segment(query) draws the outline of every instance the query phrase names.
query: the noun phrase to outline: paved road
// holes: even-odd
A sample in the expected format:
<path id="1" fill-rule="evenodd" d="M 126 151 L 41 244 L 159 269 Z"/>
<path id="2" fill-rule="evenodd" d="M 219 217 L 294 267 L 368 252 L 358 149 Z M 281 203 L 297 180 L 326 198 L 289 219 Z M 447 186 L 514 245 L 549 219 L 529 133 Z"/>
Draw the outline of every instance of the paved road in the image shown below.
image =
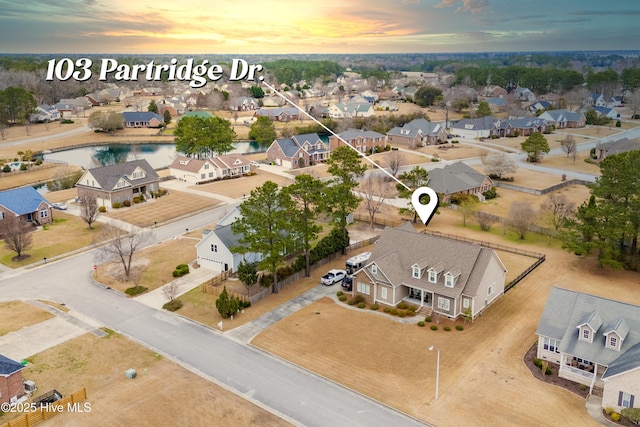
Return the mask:
<path id="1" fill-rule="evenodd" d="M 177 362 L 196 373 L 225 387 L 271 411 L 296 425 L 315 426 L 409 426 L 424 424 L 336 384 L 221 334 L 211 329 L 166 312 L 149 307 L 90 281 L 90 270 L 96 259 L 96 249 L 14 274 L 0 273 L 0 295 L 3 300 L 28 298 L 52 300 L 64 303 L 73 310 L 129 337 Z M 183 232 L 187 228 L 193 229 L 210 223 L 214 217 L 222 213 L 224 207 L 155 229 L 155 241 L 165 240 Z"/>

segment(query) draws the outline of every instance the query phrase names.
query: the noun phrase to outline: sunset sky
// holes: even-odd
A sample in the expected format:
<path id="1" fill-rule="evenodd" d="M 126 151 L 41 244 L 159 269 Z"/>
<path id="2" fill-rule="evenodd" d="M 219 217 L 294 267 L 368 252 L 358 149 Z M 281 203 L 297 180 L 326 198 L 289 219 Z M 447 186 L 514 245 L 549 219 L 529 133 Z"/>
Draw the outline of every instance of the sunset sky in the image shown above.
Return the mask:
<path id="1" fill-rule="evenodd" d="M 295 0 L 262 1 L 246 0 L 138 0 L 0 0 L 0 53 L 147 53 L 154 54 L 169 53 L 196 54 L 207 53 L 274 54 L 297 53 L 369 53 L 596 50 L 640 49 L 640 0 Z"/>

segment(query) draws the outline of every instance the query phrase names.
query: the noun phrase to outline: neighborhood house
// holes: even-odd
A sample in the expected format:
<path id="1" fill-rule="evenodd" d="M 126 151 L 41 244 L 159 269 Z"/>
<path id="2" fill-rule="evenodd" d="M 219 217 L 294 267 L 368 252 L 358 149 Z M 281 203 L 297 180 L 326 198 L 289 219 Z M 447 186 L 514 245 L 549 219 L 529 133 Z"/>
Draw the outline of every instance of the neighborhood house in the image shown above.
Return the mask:
<path id="1" fill-rule="evenodd" d="M 145 159 L 127 162 L 90 169 L 85 172 L 76 184 L 79 199 L 85 196 L 95 196 L 100 206 L 111 207 L 115 203 L 122 203 L 126 201 L 133 201 L 134 197 L 150 198 L 153 192 L 158 191 L 160 178 L 156 172 Z"/>
<path id="2" fill-rule="evenodd" d="M 283 138 L 277 139 L 271 144 L 267 150 L 267 160 L 283 167 L 294 169 L 309 166 L 319 162 L 326 161 L 329 157 L 329 147 L 320 138 L 315 132 L 310 134 L 296 135 L 289 138 Z"/>
<path id="3" fill-rule="evenodd" d="M 250 172 L 250 165 L 248 160 L 241 155 L 235 154 L 230 154 L 204 159 L 198 159 L 182 156 L 178 156 L 169 167 L 170 175 L 178 179 L 189 183 L 196 184 L 227 178 L 245 175 L 246 173 Z"/>
<path id="4" fill-rule="evenodd" d="M 537 357 L 556 365 L 559 377 L 574 381 L 589 387 L 590 392 L 602 396 L 602 408 L 611 407 L 619 411 L 623 408 L 640 407 L 640 403 L 634 398 L 640 395 L 640 306 L 633 305 L 579 292 L 553 287 L 550 292 L 536 332 L 538 336 Z"/>
<path id="5" fill-rule="evenodd" d="M 367 131 L 356 129 L 348 129 L 348 130 L 338 133 L 337 137 L 333 135 L 329 137 L 329 142 L 330 150 L 334 151 L 338 146 L 343 145 L 345 141 L 359 152 L 364 153 L 369 153 L 376 147 L 383 148 L 385 143 L 385 136 L 375 131 Z"/>
<path id="6" fill-rule="evenodd" d="M 18 188 L 11 189 L 0 192 L 0 221 L 4 220 L 10 215 L 21 217 L 25 220 L 35 225 L 46 224 L 52 222 L 52 205 L 36 190 L 31 186 L 26 186 Z"/>
<path id="7" fill-rule="evenodd" d="M 403 301 L 409 302 L 428 309 L 437 314 L 452 318 L 463 316 L 473 319 L 480 314 L 504 292 L 506 268 L 494 250 L 474 244 L 416 232 L 411 223 L 407 223 L 397 228 L 387 227 L 377 242 L 366 267 L 357 273 L 355 279 L 354 295 L 362 295 L 368 302 L 393 306 Z"/>
<path id="8" fill-rule="evenodd" d="M 25 395 L 22 373 L 24 366 L 20 363 L 1 355 L 0 356 L 0 403 L 17 403 L 20 398 Z"/>
<path id="9" fill-rule="evenodd" d="M 483 193 L 491 189 L 493 185 L 492 180 L 487 176 L 477 171 L 471 167 L 460 161 L 443 167 L 434 169 L 429 172 L 429 180 L 428 185 L 437 193 L 441 194 L 444 202 L 448 202 L 453 194 L 469 194 L 477 196 L 481 202 L 485 200 Z"/>

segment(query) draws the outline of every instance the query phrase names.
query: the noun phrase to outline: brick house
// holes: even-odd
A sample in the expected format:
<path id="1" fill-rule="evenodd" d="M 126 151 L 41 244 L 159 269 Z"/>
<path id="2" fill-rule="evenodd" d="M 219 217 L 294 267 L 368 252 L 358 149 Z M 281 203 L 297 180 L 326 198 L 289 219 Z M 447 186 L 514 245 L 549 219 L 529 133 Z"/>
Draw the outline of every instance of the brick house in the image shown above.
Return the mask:
<path id="1" fill-rule="evenodd" d="M 164 122 L 163 117 L 158 114 L 151 112 L 122 112 L 125 123 L 125 127 L 130 128 L 138 128 L 142 127 L 151 128 L 157 128 L 163 126 Z"/>
<path id="2" fill-rule="evenodd" d="M 25 395 L 22 373 L 24 366 L 20 363 L 1 355 L 0 356 L 0 403 L 17 403 L 18 399 Z"/>
<path id="3" fill-rule="evenodd" d="M 52 205 L 39 193 L 31 186 L 26 186 L 18 188 L 0 191 L 0 221 L 4 220 L 7 216 L 12 215 L 22 217 L 27 221 L 37 225 L 50 223 L 53 219 L 52 210 Z"/>
<path id="4" fill-rule="evenodd" d="M 345 144 L 340 139 L 344 140 L 358 151 L 362 153 L 367 153 L 376 147 L 385 147 L 385 135 L 379 133 L 374 131 L 367 131 L 356 129 L 348 129 L 348 130 L 338 133 L 337 137 L 332 134 L 329 138 L 329 146 L 331 151 L 333 151 L 339 146 Z"/>
<path id="5" fill-rule="evenodd" d="M 430 122 L 425 119 L 415 119 L 410 122 L 405 124 L 401 127 L 393 127 L 387 134 L 387 142 L 391 144 L 401 144 L 413 148 L 428 145 L 438 144 L 447 142 L 447 132 L 444 125 L 440 123 Z"/>
<path id="6" fill-rule="evenodd" d="M 121 203 L 127 200 L 132 201 L 133 197 L 142 196 L 146 198 L 151 198 L 151 192 L 159 191 L 160 177 L 144 158 L 127 162 L 90 169 L 85 172 L 76 184 L 79 199 L 87 194 L 95 196 L 100 206 L 111 207 L 114 202 Z"/>
<path id="7" fill-rule="evenodd" d="M 326 161 L 329 157 L 329 147 L 320 138 L 316 133 L 296 135 L 289 138 L 283 138 L 277 139 L 271 144 L 267 150 L 267 159 L 271 162 L 289 168 L 294 169 L 308 166 L 318 162 Z"/>

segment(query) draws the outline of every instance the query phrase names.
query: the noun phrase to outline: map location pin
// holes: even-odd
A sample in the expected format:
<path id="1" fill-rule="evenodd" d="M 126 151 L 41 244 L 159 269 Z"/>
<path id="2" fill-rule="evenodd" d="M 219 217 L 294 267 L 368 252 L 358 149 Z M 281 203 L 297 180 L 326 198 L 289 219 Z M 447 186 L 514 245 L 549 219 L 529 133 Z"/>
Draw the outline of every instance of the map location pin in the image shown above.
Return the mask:
<path id="1" fill-rule="evenodd" d="M 426 226 L 430 221 L 437 209 L 439 202 L 437 194 L 432 188 L 426 186 L 418 188 L 413 192 L 411 201 L 414 208 L 420 218 L 425 225 Z M 425 204 L 421 204 L 420 198 L 425 195 L 428 196 L 430 200 Z"/>

